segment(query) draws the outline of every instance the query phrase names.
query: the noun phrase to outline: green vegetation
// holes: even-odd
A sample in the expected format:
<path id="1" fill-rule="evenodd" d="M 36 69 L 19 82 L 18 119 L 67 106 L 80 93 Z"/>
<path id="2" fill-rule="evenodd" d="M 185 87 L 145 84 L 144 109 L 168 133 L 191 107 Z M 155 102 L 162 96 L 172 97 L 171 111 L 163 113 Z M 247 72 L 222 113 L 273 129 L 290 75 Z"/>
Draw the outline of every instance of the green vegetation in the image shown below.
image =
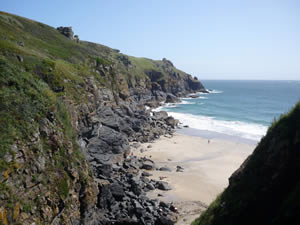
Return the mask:
<path id="1" fill-rule="evenodd" d="M 298 102 L 292 110 L 286 114 L 282 116 L 271 125 L 266 135 L 260 142 L 249 159 L 245 162 L 239 170 L 234 173 L 230 179 L 230 185 L 209 207 L 198 219 L 193 222 L 193 225 L 209 225 L 230 224 L 232 225 L 245 224 L 299 224 L 298 213 L 300 209 L 300 179 L 297 172 L 300 168 L 299 160 L 300 108 L 300 102 Z"/>
<path id="2" fill-rule="evenodd" d="M 206 224 L 211 224 L 213 220 L 216 213 L 217 212 L 215 212 L 218 207 L 220 207 L 221 201 L 221 195 L 219 195 L 216 199 L 216 200 L 212 202 L 207 210 L 202 214 L 200 218 L 198 218 L 194 221 L 193 221 L 191 225 Z"/>
<path id="3" fill-rule="evenodd" d="M 133 62 L 137 67 L 137 68 L 141 70 L 141 73 L 145 72 L 143 71 L 151 70 L 155 70 L 156 68 L 152 60 L 145 58 L 139 58 L 130 56 L 129 58 L 131 62 Z"/>
<path id="4" fill-rule="evenodd" d="M 92 174 L 85 164 L 84 158 L 76 142 L 77 136 L 75 128 L 78 117 L 81 113 L 76 111 L 79 105 L 87 104 L 90 108 L 93 94 L 89 79 L 93 78 L 98 88 L 105 87 L 112 90 L 114 95 L 126 99 L 129 95 L 129 87 L 151 88 L 152 73 L 157 86 L 160 81 L 164 86 L 177 85 L 174 79 L 169 75 L 179 76 L 185 74 L 164 61 L 156 61 L 144 58 L 129 57 L 103 45 L 82 41 L 77 42 L 69 39 L 61 34 L 53 27 L 21 17 L 0 12 L 0 196 L 5 197 L 1 204 L 7 211 L 10 216 L 14 213 L 13 209 L 19 201 L 23 207 L 23 212 L 29 213 L 36 208 L 41 209 L 46 202 L 40 196 L 48 195 L 54 203 L 63 200 L 66 205 L 71 204 L 72 199 L 68 196 L 71 189 L 74 189 L 75 176 L 83 183 L 87 184 Z M 39 196 L 33 196 L 27 189 L 33 189 L 38 186 L 41 192 Z M 43 163 L 39 163 L 40 158 Z"/>
<path id="5" fill-rule="evenodd" d="M 26 204 L 24 205 L 23 206 L 23 211 L 26 213 L 30 213 L 32 209 L 33 205 L 32 207 L 32 204 Z"/>
<path id="6" fill-rule="evenodd" d="M 96 57 L 96 66 L 98 67 L 100 65 L 107 66 L 112 65 L 112 62 L 108 60 L 102 58 Z"/>
<path id="7" fill-rule="evenodd" d="M 24 72 L 2 57 L 0 60 L 0 134 L 0 157 L 2 158 L 6 153 L 10 151 L 10 147 L 16 138 L 25 139 L 33 133 L 37 126 L 38 120 L 45 115 L 47 110 L 54 102 L 48 87 L 45 83 L 35 79 L 31 73 Z"/>
<path id="8" fill-rule="evenodd" d="M 59 194 L 63 199 L 66 199 L 68 197 L 69 191 L 69 187 L 67 175 L 64 175 L 58 182 L 58 187 L 57 185 Z"/>

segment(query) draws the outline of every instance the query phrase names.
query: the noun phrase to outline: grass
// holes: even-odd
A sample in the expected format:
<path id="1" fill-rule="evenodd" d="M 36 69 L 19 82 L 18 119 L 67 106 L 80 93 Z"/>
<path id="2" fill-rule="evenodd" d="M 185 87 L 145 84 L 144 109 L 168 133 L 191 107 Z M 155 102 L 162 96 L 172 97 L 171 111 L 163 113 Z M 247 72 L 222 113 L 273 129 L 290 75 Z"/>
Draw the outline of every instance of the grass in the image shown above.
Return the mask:
<path id="1" fill-rule="evenodd" d="M 108 66 L 112 65 L 112 62 L 109 60 L 97 57 L 96 57 L 95 61 L 96 59 L 96 67 L 100 66 L 98 65 Z"/>
<path id="2" fill-rule="evenodd" d="M 57 186 L 59 194 L 62 198 L 62 199 L 66 199 L 68 196 L 69 192 L 69 188 L 68 179 L 67 175 L 63 175 L 65 176 L 62 176 L 60 180 L 58 182 Z"/>
<path id="3" fill-rule="evenodd" d="M 83 156 L 76 142 L 77 132 L 71 124 L 75 124 L 76 117 L 72 118 L 77 106 L 81 104 L 90 104 L 89 98 L 92 93 L 91 88 L 88 84 L 88 79 L 93 77 L 97 86 L 109 88 L 114 92 L 114 96 L 119 96 L 120 92 L 128 92 L 127 82 L 133 87 L 137 86 L 142 87 L 149 86 L 150 82 L 147 74 L 150 70 L 160 72 L 163 80 L 167 74 L 161 63 L 145 58 L 128 57 L 132 66 L 124 65 L 121 59 L 126 56 L 111 48 L 98 44 L 82 41 L 78 43 L 70 40 L 61 34 L 54 28 L 47 25 L 24 18 L 6 13 L 0 11 L 0 170 L 1 178 L 19 180 L 25 179 L 25 175 L 17 175 L 16 171 L 20 172 L 25 168 L 29 170 L 29 175 L 32 182 L 47 186 L 53 198 L 62 198 L 67 201 L 69 191 L 74 185 L 65 170 L 69 168 L 78 169 L 80 182 L 85 182 L 90 179 L 80 171 L 85 165 Z M 42 201 L 38 200 L 33 202 L 20 194 L 17 187 L 8 185 L 0 187 L 0 195 L 9 189 L 11 197 L 3 202 L 4 207 L 13 208 L 16 201 L 24 200 L 22 205 L 25 212 L 29 213 L 32 205 L 42 208 Z M 34 135 L 38 133 L 41 124 L 49 114 L 54 114 L 54 121 L 48 128 L 55 132 L 50 133 L 47 137 L 40 135 L 38 143 L 33 143 Z M 41 173 L 31 171 L 32 163 L 40 156 L 46 157 L 45 171 Z M 13 144 L 26 153 L 26 162 L 16 167 L 15 158 L 16 153 L 12 148 Z M 101 65 L 106 66 L 113 65 L 112 69 L 103 76 L 99 75 L 96 71 L 96 67 Z M 10 155 L 13 159 L 12 163 L 7 161 Z M 52 180 L 58 180 L 58 185 L 54 184 Z M 88 175 L 92 177 L 90 169 Z"/>
<path id="4" fill-rule="evenodd" d="M 39 80 L 35 79 L 32 74 L 22 71 L 12 64 L 3 58 L 0 58 L 0 132 L 0 153 L 1 159 L 9 150 L 11 145 L 16 138 L 25 139 L 32 134 L 35 129 L 40 118 L 44 116 L 47 110 L 53 103 L 49 95 L 49 89 L 47 85 Z"/>

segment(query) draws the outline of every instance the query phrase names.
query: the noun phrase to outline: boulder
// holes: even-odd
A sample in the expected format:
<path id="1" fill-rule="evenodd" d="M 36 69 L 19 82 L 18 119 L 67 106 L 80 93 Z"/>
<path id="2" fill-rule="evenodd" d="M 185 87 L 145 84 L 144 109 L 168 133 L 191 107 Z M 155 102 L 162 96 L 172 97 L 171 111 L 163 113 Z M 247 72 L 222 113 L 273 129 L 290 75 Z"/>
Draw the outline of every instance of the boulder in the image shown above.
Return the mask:
<path id="1" fill-rule="evenodd" d="M 151 183 L 147 183 L 146 185 L 146 189 L 147 188 L 150 190 L 154 190 L 155 188 L 155 186 Z"/>
<path id="2" fill-rule="evenodd" d="M 171 219 L 165 216 L 161 216 L 155 221 L 155 225 L 173 225 L 174 223 Z"/>
<path id="3" fill-rule="evenodd" d="M 142 176 L 148 177 L 153 175 L 145 171 L 143 171 L 141 175 Z"/>
<path id="4" fill-rule="evenodd" d="M 166 190 L 171 190 L 172 189 L 168 184 L 167 182 L 161 181 L 157 181 L 157 183 L 156 184 L 158 189 L 168 191 Z"/>
<path id="5" fill-rule="evenodd" d="M 160 167 L 159 170 L 162 171 L 172 172 L 172 171 L 169 167 L 163 166 L 165 167 Z"/>
<path id="6" fill-rule="evenodd" d="M 105 126 L 101 126 L 103 127 L 98 128 L 98 136 L 89 139 L 89 142 L 87 146 L 88 152 L 90 156 L 99 162 L 105 162 L 111 160 L 110 156 L 113 154 L 127 154 L 125 153 L 129 151 L 129 144 L 127 138 L 122 134 L 118 132 L 117 132 L 110 128 Z"/>
<path id="7" fill-rule="evenodd" d="M 110 185 L 110 189 L 111 193 L 116 200 L 118 201 L 122 200 L 125 195 L 124 189 L 123 189 L 122 185 L 121 185 L 117 183 L 114 183 Z"/>
<path id="8" fill-rule="evenodd" d="M 181 102 L 181 100 L 172 94 L 168 93 L 170 94 L 167 94 L 167 95 L 165 103 L 177 103 Z"/>
<path id="9" fill-rule="evenodd" d="M 157 120 L 163 120 L 167 118 L 168 117 L 168 113 L 165 111 L 160 111 L 158 112 L 153 112 L 153 118 Z"/>
<path id="10" fill-rule="evenodd" d="M 173 117 L 170 116 L 165 119 L 166 124 L 170 126 L 174 129 L 178 126 L 179 120 L 173 118 Z"/>
<path id="11" fill-rule="evenodd" d="M 110 185 L 107 181 L 106 183 L 102 183 L 99 187 L 98 204 L 97 206 L 101 209 L 108 209 L 110 205 L 112 205 L 114 203 L 115 199 L 114 199 L 110 189 Z"/>
<path id="12" fill-rule="evenodd" d="M 141 169 L 152 170 L 155 168 L 155 164 L 153 162 L 149 161 L 144 161 L 142 164 Z"/>

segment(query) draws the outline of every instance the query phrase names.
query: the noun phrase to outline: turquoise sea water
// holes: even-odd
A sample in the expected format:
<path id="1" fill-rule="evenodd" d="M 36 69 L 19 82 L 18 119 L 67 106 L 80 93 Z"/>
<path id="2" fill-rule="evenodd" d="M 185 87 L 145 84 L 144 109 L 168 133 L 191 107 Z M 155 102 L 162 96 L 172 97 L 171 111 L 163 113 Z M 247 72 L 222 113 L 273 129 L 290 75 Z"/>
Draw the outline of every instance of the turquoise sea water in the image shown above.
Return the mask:
<path id="1" fill-rule="evenodd" d="M 300 81 L 227 81 L 205 80 L 201 82 L 210 93 L 206 94 L 202 93 L 197 93 L 200 97 L 195 99 L 191 98 L 183 98 L 182 103 L 176 104 L 169 104 L 159 109 L 167 111 L 173 116 L 178 119 L 184 124 L 190 127 L 198 130 L 211 132 L 238 137 L 255 141 L 259 141 L 262 136 L 266 133 L 267 127 L 271 124 L 273 120 L 291 109 L 296 102 L 300 100 Z"/>

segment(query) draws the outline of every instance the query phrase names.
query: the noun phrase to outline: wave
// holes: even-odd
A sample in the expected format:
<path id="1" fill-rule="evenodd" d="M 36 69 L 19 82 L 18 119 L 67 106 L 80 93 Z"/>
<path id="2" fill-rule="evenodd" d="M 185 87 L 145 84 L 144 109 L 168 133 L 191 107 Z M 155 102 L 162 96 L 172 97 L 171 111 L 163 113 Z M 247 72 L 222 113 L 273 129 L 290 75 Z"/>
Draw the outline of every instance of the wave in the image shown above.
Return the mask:
<path id="1" fill-rule="evenodd" d="M 175 103 L 178 104 L 196 104 L 194 102 L 184 101 L 184 100 L 179 103 Z"/>
<path id="2" fill-rule="evenodd" d="M 210 93 L 208 94 L 219 94 L 224 92 L 225 91 L 217 90 L 206 90 Z"/>
<path id="3" fill-rule="evenodd" d="M 199 103 L 186 101 L 182 100 L 181 102 L 175 103 L 165 103 L 161 106 L 158 107 L 154 109 L 152 109 L 153 112 L 164 111 L 165 111 L 169 108 L 175 108 L 179 106 L 177 105 L 187 105 L 194 104 L 201 105 L 205 103 Z M 181 99 L 183 99 L 182 97 Z"/>
<path id="4" fill-rule="evenodd" d="M 259 124 L 249 123 L 238 121 L 232 121 L 218 120 L 212 117 L 204 116 L 198 116 L 190 114 L 186 114 L 174 112 L 169 112 L 167 113 L 177 119 L 185 125 L 187 125 L 192 128 L 202 130 L 206 130 L 210 131 L 244 138 L 252 140 L 259 141 L 263 135 L 266 135 L 267 127 Z"/>
<path id="5" fill-rule="evenodd" d="M 189 97 L 179 98 L 182 100 L 187 100 L 200 99 L 206 99 L 209 97 L 200 96 L 200 95 L 196 98 Z"/>

